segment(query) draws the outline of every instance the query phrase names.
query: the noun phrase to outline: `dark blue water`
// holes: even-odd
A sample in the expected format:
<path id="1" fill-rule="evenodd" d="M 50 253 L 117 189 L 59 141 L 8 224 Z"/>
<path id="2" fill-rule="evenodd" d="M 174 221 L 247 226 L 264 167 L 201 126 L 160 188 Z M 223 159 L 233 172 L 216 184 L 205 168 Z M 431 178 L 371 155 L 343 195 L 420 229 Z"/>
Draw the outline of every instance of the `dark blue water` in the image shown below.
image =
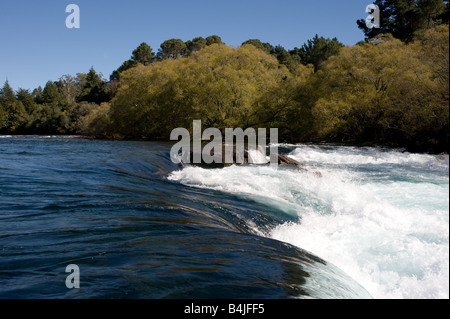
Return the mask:
<path id="1" fill-rule="evenodd" d="M 98 141 L 64 137 L 1 137 L 0 142 L 0 298 L 336 298 L 367 297 L 365 291 L 350 278 L 325 261 L 289 244 L 260 236 L 253 229 L 269 229 L 298 218 L 267 205 L 215 190 L 193 188 L 168 179 L 168 174 L 180 168 L 170 161 L 169 153 L 171 144 L 146 142 Z M 80 267 L 80 289 L 67 289 L 65 267 L 74 263 Z"/>

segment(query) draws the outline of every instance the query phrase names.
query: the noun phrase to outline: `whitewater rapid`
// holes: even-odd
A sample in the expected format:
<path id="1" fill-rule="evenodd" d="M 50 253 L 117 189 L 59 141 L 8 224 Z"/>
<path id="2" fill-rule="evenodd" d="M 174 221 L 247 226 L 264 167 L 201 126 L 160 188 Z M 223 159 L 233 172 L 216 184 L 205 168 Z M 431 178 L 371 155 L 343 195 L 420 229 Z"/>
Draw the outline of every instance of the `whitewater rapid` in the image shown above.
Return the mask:
<path id="1" fill-rule="evenodd" d="M 230 167 L 210 170 L 197 167 L 187 167 L 170 175 L 169 179 L 186 185 L 216 190 L 241 196 L 245 199 L 263 203 L 283 214 L 298 217 L 298 222 L 289 222 L 270 228 L 260 227 L 254 231 L 262 235 L 298 246 L 335 265 L 359 283 L 375 298 L 403 299 L 408 298 L 449 298 L 449 155 L 412 154 L 396 150 L 327 146 L 304 146 L 280 145 L 288 150 L 291 158 L 306 164 L 306 169 L 259 166 Z"/>

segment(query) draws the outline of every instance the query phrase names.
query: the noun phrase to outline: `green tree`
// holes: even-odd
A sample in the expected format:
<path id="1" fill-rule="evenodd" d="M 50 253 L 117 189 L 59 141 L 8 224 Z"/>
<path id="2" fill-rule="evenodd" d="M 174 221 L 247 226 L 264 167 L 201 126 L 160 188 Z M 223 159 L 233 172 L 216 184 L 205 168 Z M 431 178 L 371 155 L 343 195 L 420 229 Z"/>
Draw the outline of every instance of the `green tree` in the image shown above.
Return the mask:
<path id="1" fill-rule="evenodd" d="M 343 48 L 337 56 L 331 57 L 317 74 L 318 85 L 315 90 L 319 95 L 313 109 L 318 134 L 320 138 L 335 141 L 385 143 L 404 146 L 413 151 L 448 151 L 448 85 L 443 85 L 445 78 L 438 77 L 441 67 L 435 66 L 432 61 L 442 54 L 448 55 L 448 28 L 427 36 L 426 41 L 408 45 L 390 36 L 380 37 L 376 44 L 368 43 L 364 45 Z M 427 41 L 432 41 L 433 45 L 425 44 Z M 431 57 L 427 62 L 426 56 Z"/>
<path id="2" fill-rule="evenodd" d="M 69 75 L 63 75 L 56 83 L 62 100 L 65 106 L 70 106 L 75 104 L 77 99 L 77 98 L 81 92 L 81 88 L 78 82 L 76 77 Z"/>
<path id="3" fill-rule="evenodd" d="M 134 60 L 130 59 L 126 61 L 120 66 L 120 67 L 111 74 L 110 79 L 112 81 L 116 80 L 116 81 L 120 80 L 120 74 L 125 71 L 136 66 L 137 64 Z"/>
<path id="4" fill-rule="evenodd" d="M 16 132 L 26 123 L 27 119 L 27 114 L 24 106 L 21 101 L 17 101 L 14 91 L 7 80 L 0 92 L 0 105 L 2 105 L 1 120 L 3 128 L 12 133 Z"/>
<path id="5" fill-rule="evenodd" d="M 51 104 L 42 104 L 37 106 L 30 116 L 26 127 L 27 131 L 36 134 L 64 134 L 68 133 L 69 120 L 66 114 L 57 105 Z"/>
<path id="6" fill-rule="evenodd" d="M 160 47 L 158 54 L 158 58 L 161 60 L 168 59 L 177 59 L 187 54 L 187 48 L 185 43 L 180 39 L 171 39 L 163 42 Z"/>
<path id="7" fill-rule="evenodd" d="M 9 128 L 10 132 L 17 133 L 21 132 L 26 124 L 29 118 L 29 116 L 25 109 L 24 104 L 20 101 L 15 101 L 11 106 L 9 112 Z"/>
<path id="8" fill-rule="evenodd" d="M 268 91 L 275 92 L 277 87 L 282 84 L 289 75 L 289 71 L 278 63 L 277 59 L 250 45 L 245 45 L 235 49 L 222 44 L 215 44 L 201 50 L 191 57 L 175 60 L 170 59 L 155 63 L 148 67 L 137 67 L 124 72 L 122 76 L 122 85 L 111 103 L 110 113 L 112 131 L 128 138 L 147 138 L 168 139 L 172 130 L 177 127 L 191 127 L 193 119 L 201 119 L 206 126 L 220 128 L 257 126 L 261 121 L 262 98 Z"/>
<path id="9" fill-rule="evenodd" d="M 11 87 L 8 81 L 9 80 L 5 81 L 4 85 L 0 91 L 0 103 L 4 105 L 4 107 L 7 107 L 9 105 L 10 105 L 16 101 L 16 97 L 14 91 Z"/>
<path id="10" fill-rule="evenodd" d="M 290 74 L 287 78 L 278 85 L 267 91 L 258 101 L 258 112 L 261 123 L 263 127 L 275 127 L 279 129 L 279 140 L 287 142 L 294 143 L 302 141 L 310 141 L 314 136 L 314 123 L 312 113 L 312 109 L 317 94 L 315 89 L 316 85 L 314 81 L 314 70 L 312 65 L 305 66 L 300 64 L 295 71 Z"/>
<path id="11" fill-rule="evenodd" d="M 344 45 L 337 40 L 337 38 L 330 39 L 328 38 L 320 37 L 317 35 L 312 39 L 307 41 L 301 48 L 294 51 L 294 52 L 298 52 L 302 62 L 305 65 L 310 64 L 314 65 L 316 72 L 320 67 L 322 63 L 332 56 L 338 54 L 340 50 Z"/>
<path id="12" fill-rule="evenodd" d="M 263 51 L 269 54 L 273 51 L 274 47 L 269 43 L 263 43 L 261 40 L 257 39 L 250 39 L 242 43 L 242 45 L 250 44 Z"/>
<path id="13" fill-rule="evenodd" d="M 291 55 L 286 49 L 279 45 L 274 47 L 271 51 L 271 54 L 275 56 L 279 62 L 279 63 L 284 65 L 292 72 L 294 72 L 301 63 L 301 58 L 297 55 Z"/>
<path id="14" fill-rule="evenodd" d="M 411 42 L 416 35 L 422 34 L 425 30 L 443 22 L 446 10 L 448 11 L 448 1 L 444 0 L 377 0 L 374 2 L 380 9 L 380 28 L 373 28 L 369 29 L 366 25 L 365 19 L 361 19 L 357 21 L 358 27 L 364 32 L 367 41 L 381 34 L 391 34 L 402 41 Z"/>
<path id="15" fill-rule="evenodd" d="M 103 103 L 100 105 L 93 105 L 87 106 L 85 113 L 80 119 L 78 125 L 79 132 L 85 135 L 97 137 L 108 138 L 112 137 L 111 130 L 111 120 L 109 115 L 110 111 L 110 103 Z"/>
<path id="16" fill-rule="evenodd" d="M 209 46 L 213 44 L 223 44 L 221 37 L 217 35 L 211 35 L 213 36 L 208 36 L 206 39 L 206 45 Z"/>
<path id="17" fill-rule="evenodd" d="M 291 72 L 295 72 L 298 66 L 300 65 L 301 61 L 299 56 L 294 54 L 290 54 L 286 49 L 279 45 L 274 47 L 269 43 L 264 43 L 258 39 L 251 39 L 242 43 L 242 45 L 251 45 L 267 53 L 275 56 L 279 62 L 281 64 L 285 65 Z"/>
<path id="18" fill-rule="evenodd" d="M 58 89 L 54 82 L 50 81 L 48 81 L 45 86 L 43 91 L 41 99 L 42 103 L 51 104 L 59 104 L 61 101 L 61 97 L 59 93 Z"/>
<path id="19" fill-rule="evenodd" d="M 42 99 L 43 90 L 41 86 L 37 86 L 39 87 L 34 89 L 33 88 L 32 95 L 35 101 L 35 103 L 39 104 L 43 104 Z"/>
<path id="20" fill-rule="evenodd" d="M 81 80 L 82 88 L 81 92 L 78 98 L 79 102 L 83 101 L 90 102 L 98 104 L 109 101 L 111 98 L 109 89 L 103 79 L 101 74 L 99 74 L 95 71 L 93 67 L 91 67 L 85 78 Z"/>
<path id="21" fill-rule="evenodd" d="M 4 110 L 2 105 L 0 103 L 0 132 L 2 132 L 5 127 L 6 129 L 7 121 L 6 112 Z"/>
<path id="22" fill-rule="evenodd" d="M 206 47 L 206 39 L 205 39 L 202 37 L 197 37 L 193 39 L 186 42 L 186 46 L 189 54 L 200 50 Z"/>
<path id="23" fill-rule="evenodd" d="M 30 114 L 31 114 L 35 107 L 35 101 L 32 95 L 29 91 L 25 89 L 19 88 L 16 93 L 17 100 L 21 102 L 24 106 L 27 113 Z"/>
<path id="24" fill-rule="evenodd" d="M 132 55 L 131 60 L 135 62 L 137 64 L 143 64 L 144 66 L 149 64 L 153 62 L 154 56 L 152 49 L 147 43 L 143 42 L 132 52 Z"/>
<path id="25" fill-rule="evenodd" d="M 155 58 L 154 54 L 152 49 L 147 43 L 143 42 L 134 50 L 133 50 L 131 58 L 123 63 L 119 68 L 112 72 L 110 76 L 110 81 L 120 81 L 120 73 L 121 73 L 140 64 L 147 65 L 153 62 Z"/>

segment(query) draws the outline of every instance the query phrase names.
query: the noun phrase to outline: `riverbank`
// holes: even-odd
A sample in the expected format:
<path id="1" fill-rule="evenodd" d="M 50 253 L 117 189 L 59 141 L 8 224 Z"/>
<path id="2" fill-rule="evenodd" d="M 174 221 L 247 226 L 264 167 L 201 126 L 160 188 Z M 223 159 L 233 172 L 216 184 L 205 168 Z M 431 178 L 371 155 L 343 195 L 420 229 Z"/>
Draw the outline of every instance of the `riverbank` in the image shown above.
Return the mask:
<path id="1" fill-rule="evenodd" d="M 434 148 L 430 146 L 428 147 L 418 146 L 406 146 L 393 143 L 356 142 L 341 143 L 324 141 L 316 142 L 296 142 L 292 143 L 285 141 L 279 144 L 298 145 L 329 145 L 339 147 L 339 146 L 354 147 L 366 147 L 383 148 L 412 153 L 437 155 L 442 154 L 449 154 L 448 149 L 442 148 L 443 147 Z M 35 135 L 19 134 L 0 134 L 0 138 L 11 137 L 45 137 L 43 138 L 57 137 L 80 138 L 88 140 L 111 141 L 126 141 L 159 142 L 174 143 L 176 141 L 147 139 L 139 139 L 133 138 L 129 139 L 120 137 L 121 136 L 112 137 L 85 135 L 46 134 Z"/>

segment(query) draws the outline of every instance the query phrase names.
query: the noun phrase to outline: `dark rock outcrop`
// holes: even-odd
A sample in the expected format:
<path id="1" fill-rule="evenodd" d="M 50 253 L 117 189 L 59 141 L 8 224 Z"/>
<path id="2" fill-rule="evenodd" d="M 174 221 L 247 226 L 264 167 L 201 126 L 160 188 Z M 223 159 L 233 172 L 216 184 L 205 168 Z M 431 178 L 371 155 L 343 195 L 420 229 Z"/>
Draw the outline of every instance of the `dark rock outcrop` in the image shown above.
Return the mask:
<path id="1" fill-rule="evenodd" d="M 237 151 L 235 147 L 233 149 L 233 163 L 225 163 L 225 146 L 222 152 L 222 163 L 213 163 L 211 164 L 203 162 L 203 156 L 196 156 L 202 159 L 202 163 L 194 163 L 194 157 L 195 151 L 190 153 L 190 163 L 193 165 L 202 167 L 207 168 L 221 168 L 232 165 L 269 165 L 271 161 L 267 160 L 260 160 L 266 157 L 265 151 L 261 148 L 258 150 L 261 154 L 258 155 L 260 161 L 255 162 L 254 158 L 255 154 L 254 152 L 251 152 L 247 149 L 244 150 L 244 159 L 241 154 Z M 285 155 L 281 154 L 276 154 L 278 161 L 278 165 L 302 166 L 305 165 Z M 184 167 L 186 163 L 182 163 L 180 165 Z"/>
<path id="2" fill-rule="evenodd" d="M 278 158 L 278 164 L 281 165 L 289 165 L 302 166 L 305 165 L 285 155 L 279 154 L 277 154 Z"/>

